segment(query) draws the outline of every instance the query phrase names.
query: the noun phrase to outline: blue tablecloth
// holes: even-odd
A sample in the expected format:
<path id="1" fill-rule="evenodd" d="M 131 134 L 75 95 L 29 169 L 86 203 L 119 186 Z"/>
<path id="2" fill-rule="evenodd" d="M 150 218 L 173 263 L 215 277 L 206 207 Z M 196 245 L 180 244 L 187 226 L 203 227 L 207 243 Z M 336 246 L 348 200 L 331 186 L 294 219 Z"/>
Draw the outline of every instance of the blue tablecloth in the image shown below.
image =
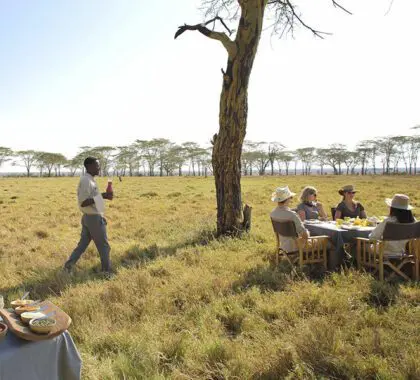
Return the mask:
<path id="1" fill-rule="evenodd" d="M 67 331 L 60 335 L 52 339 L 35 342 L 26 341 L 19 338 L 8 330 L 6 337 L 0 341 L 0 380 L 81 380 L 81 358 L 70 335 Z"/>
<path id="2" fill-rule="evenodd" d="M 313 224 L 305 223 L 305 227 L 309 230 L 311 236 L 328 235 L 333 246 L 329 251 L 328 256 L 328 270 L 336 270 L 342 265 L 345 257 L 344 244 L 347 243 L 353 243 L 356 237 L 362 237 L 367 238 L 372 230 L 372 228 L 365 228 L 358 230 L 347 230 L 338 228 L 334 224 L 326 223 Z"/>

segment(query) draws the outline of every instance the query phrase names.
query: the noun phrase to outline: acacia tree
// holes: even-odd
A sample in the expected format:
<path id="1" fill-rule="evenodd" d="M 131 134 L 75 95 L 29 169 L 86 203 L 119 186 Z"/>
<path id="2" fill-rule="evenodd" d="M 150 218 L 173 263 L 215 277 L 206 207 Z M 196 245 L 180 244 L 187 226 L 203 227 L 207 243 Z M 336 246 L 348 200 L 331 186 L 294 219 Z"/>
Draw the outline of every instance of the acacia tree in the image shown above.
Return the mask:
<path id="1" fill-rule="evenodd" d="M 299 158 L 302 163 L 302 175 L 310 175 L 312 162 L 315 161 L 315 148 L 313 147 L 307 147 L 303 148 L 300 148 L 296 150 L 297 157 Z"/>
<path id="2" fill-rule="evenodd" d="M 175 38 L 187 31 L 198 31 L 208 38 L 220 41 L 224 47 L 228 56 L 226 70 L 222 69 L 223 79 L 222 89 L 220 97 L 219 122 L 219 132 L 213 136 L 212 142 L 213 146 L 212 159 L 213 171 L 215 179 L 217 206 L 217 234 L 239 234 L 250 226 L 250 221 L 243 218 L 241 190 L 241 153 L 246 131 L 248 111 L 248 85 L 262 30 L 264 17 L 266 10 L 274 17 L 274 31 L 281 34 L 285 31 L 292 30 L 295 24 L 300 24 L 311 30 L 316 35 L 322 38 L 322 32 L 313 29 L 303 22 L 291 0 L 203 0 L 203 5 L 207 9 L 206 16 L 212 19 L 195 25 L 186 25 L 180 26 L 175 34 Z M 231 38 L 233 33 L 220 15 L 227 15 L 230 21 L 238 20 L 235 37 Z M 214 31 L 215 22 L 219 22 L 226 32 Z M 336 1 L 332 0 L 332 4 L 343 9 Z M 208 28 L 208 24 L 213 24 L 213 29 Z"/>
<path id="3" fill-rule="evenodd" d="M 9 148 L 5 147 L 0 147 L 0 165 L 1 167 L 3 163 L 10 160 L 10 159 L 13 155 L 13 151 Z"/>
<path id="4" fill-rule="evenodd" d="M 25 150 L 21 151 L 16 151 L 15 156 L 20 158 L 20 159 L 23 163 L 23 165 L 26 169 L 28 178 L 30 175 L 31 168 L 36 164 L 38 157 L 39 152 L 32 150 Z M 17 165 L 16 161 L 12 164 Z"/>
<path id="5" fill-rule="evenodd" d="M 274 173 L 274 164 L 281 151 L 284 147 L 285 146 L 277 142 L 270 142 L 268 146 L 268 158 L 270 163 L 271 169 L 271 174 L 273 177 Z"/>

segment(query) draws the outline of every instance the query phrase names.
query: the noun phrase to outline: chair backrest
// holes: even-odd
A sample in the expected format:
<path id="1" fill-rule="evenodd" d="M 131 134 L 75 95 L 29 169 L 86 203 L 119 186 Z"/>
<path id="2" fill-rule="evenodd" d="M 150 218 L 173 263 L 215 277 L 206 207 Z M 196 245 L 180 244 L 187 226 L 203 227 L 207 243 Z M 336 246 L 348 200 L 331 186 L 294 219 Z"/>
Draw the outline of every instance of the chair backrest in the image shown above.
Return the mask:
<path id="1" fill-rule="evenodd" d="M 332 220 L 335 220 L 336 207 L 331 207 Z"/>
<path id="2" fill-rule="evenodd" d="M 293 221 L 286 220 L 284 221 L 275 221 L 271 219 L 274 231 L 276 233 L 284 237 L 298 238 L 298 235 L 296 231 L 296 227 Z"/>
<path id="3" fill-rule="evenodd" d="M 407 240 L 416 238 L 420 238 L 420 222 L 410 223 L 401 223 L 387 222 L 383 234 L 383 240 Z"/>

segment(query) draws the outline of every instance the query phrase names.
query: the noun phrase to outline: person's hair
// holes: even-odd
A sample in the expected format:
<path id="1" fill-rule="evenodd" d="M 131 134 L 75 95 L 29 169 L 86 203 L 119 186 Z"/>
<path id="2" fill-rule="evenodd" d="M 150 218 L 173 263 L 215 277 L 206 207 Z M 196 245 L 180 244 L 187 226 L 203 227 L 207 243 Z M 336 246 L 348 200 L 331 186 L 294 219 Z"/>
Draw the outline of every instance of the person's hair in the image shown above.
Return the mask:
<path id="1" fill-rule="evenodd" d="M 88 166 L 95 163 L 97 160 L 97 158 L 89 156 L 90 157 L 87 157 L 84 161 L 84 166 L 87 170 L 88 168 Z"/>
<path id="2" fill-rule="evenodd" d="M 414 222 L 414 218 L 411 210 L 401 209 L 390 207 L 390 216 L 396 217 L 399 223 L 412 223 Z"/>
<path id="3" fill-rule="evenodd" d="M 311 186 L 306 186 L 302 191 L 301 196 L 300 194 L 300 199 L 303 203 L 308 202 L 308 200 L 309 196 L 317 193 L 317 189 Z"/>

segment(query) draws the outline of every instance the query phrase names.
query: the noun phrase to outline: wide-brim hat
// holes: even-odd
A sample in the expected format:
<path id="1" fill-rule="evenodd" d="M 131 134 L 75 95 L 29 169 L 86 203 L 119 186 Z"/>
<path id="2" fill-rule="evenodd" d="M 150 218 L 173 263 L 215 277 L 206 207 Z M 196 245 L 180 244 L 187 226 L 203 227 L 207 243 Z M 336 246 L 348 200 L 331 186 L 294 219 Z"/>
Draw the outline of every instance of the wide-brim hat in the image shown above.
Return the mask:
<path id="1" fill-rule="evenodd" d="M 350 192 L 357 192 L 354 186 L 352 185 L 346 185 L 342 187 L 338 192 L 339 194 L 343 196 L 345 194 L 343 193 Z"/>
<path id="2" fill-rule="evenodd" d="M 385 199 L 385 203 L 390 207 L 398 209 L 408 210 L 412 210 L 414 207 L 412 207 L 409 203 L 409 198 L 407 195 L 403 194 L 395 194 L 392 199 L 388 198 Z"/>
<path id="3" fill-rule="evenodd" d="M 270 199 L 274 202 L 282 202 L 296 195 L 296 193 L 291 192 L 288 186 L 284 187 L 278 187 L 272 194 L 272 198 Z"/>

